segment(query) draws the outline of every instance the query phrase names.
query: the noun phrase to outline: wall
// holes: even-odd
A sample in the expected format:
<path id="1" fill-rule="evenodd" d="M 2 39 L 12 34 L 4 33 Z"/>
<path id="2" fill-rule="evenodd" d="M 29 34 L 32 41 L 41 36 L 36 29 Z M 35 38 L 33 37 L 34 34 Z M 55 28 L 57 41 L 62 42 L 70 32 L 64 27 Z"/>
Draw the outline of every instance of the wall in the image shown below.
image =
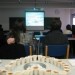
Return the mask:
<path id="1" fill-rule="evenodd" d="M 27 8 L 27 6 L 25 7 L 14 7 L 16 8 L 13 7 L 9 8 L 11 7 L 5 8 L 0 8 L 0 24 L 4 25 L 2 26 L 4 30 L 9 30 L 9 17 L 24 17 L 24 13 L 26 8 Z M 45 16 L 48 17 L 60 17 L 60 18 L 62 22 L 62 30 L 65 30 L 65 26 L 68 24 L 70 24 L 70 19 L 71 11 L 73 10 L 74 12 L 74 9 L 66 8 L 52 8 L 48 6 L 42 6 L 40 7 L 44 8 L 45 12 Z"/>

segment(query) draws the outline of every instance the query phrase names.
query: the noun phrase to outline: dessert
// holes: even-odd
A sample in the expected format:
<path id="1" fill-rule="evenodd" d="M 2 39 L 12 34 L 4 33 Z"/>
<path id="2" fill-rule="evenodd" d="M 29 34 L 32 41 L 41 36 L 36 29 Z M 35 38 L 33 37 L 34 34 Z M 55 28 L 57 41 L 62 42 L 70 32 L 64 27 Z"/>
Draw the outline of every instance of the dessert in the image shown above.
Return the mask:
<path id="1" fill-rule="evenodd" d="M 67 75 L 68 74 L 70 70 L 70 66 L 64 62 L 63 62 L 59 59 L 57 59 L 53 57 L 47 57 L 40 55 L 33 55 L 31 56 L 23 57 L 19 59 L 17 59 L 13 61 L 12 60 L 9 64 L 5 65 L 5 70 L 1 70 L 0 73 L 3 75 Z M 52 67 L 50 66 L 51 64 L 54 68 L 55 65 L 55 68 L 57 67 L 58 69 L 50 68 Z M 25 65 L 26 68 L 24 68 Z M 15 68 L 19 67 L 18 68 L 18 69 Z"/>

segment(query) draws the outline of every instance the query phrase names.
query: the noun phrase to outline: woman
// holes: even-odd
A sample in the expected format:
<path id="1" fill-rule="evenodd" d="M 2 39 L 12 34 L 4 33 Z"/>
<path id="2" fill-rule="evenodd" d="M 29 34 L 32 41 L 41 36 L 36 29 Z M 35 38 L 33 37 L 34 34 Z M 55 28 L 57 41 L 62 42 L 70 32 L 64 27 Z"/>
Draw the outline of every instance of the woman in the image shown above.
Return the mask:
<path id="1" fill-rule="evenodd" d="M 2 46 L 0 50 L 0 58 L 7 59 L 16 59 L 21 57 L 25 57 L 25 50 L 24 45 L 20 44 L 19 45 L 16 41 L 15 34 L 14 32 L 10 32 L 7 36 L 6 41 L 6 45 Z"/>

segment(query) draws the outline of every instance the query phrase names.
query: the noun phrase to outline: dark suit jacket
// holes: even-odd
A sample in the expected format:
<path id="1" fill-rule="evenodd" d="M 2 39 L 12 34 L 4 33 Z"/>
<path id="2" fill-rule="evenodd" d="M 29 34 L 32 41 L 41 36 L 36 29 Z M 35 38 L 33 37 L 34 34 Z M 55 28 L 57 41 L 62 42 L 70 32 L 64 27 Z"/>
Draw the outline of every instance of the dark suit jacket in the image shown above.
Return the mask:
<path id="1" fill-rule="evenodd" d="M 53 31 L 52 31 L 48 33 L 45 37 L 43 43 L 42 41 L 43 45 L 47 45 L 56 44 L 54 45 L 59 44 L 68 44 L 68 39 L 61 31 L 57 30 Z"/>
<path id="2" fill-rule="evenodd" d="M 5 45 L 0 48 L 0 59 L 16 59 L 21 57 L 25 57 L 25 49 L 23 45 L 21 44 L 13 44 L 9 45 Z"/>

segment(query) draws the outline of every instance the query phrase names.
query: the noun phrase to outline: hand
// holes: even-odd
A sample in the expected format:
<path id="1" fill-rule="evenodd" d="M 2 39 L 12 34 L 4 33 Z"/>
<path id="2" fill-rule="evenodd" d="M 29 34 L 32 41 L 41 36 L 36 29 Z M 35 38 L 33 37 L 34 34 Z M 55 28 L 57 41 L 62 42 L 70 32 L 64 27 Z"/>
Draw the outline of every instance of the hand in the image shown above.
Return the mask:
<path id="1" fill-rule="evenodd" d="M 7 40 L 7 44 L 14 44 L 15 42 L 15 38 L 8 38 Z"/>

